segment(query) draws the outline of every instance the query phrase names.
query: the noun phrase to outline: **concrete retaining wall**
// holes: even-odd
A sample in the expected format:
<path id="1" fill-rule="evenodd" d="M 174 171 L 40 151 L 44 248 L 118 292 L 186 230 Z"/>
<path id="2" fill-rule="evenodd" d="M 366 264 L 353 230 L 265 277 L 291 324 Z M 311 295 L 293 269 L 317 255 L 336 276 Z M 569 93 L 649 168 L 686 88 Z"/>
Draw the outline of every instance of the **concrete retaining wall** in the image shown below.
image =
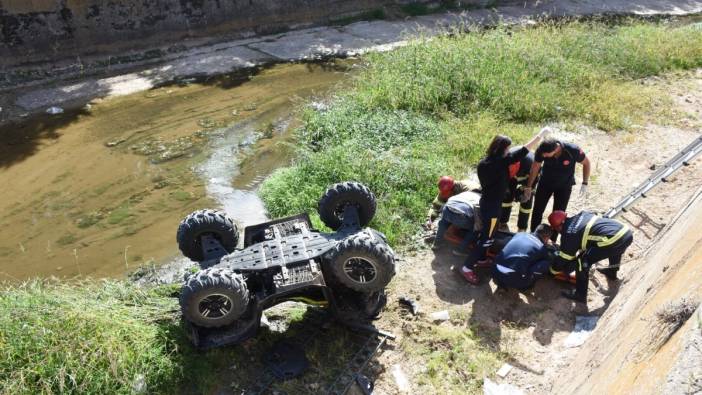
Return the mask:
<path id="1" fill-rule="evenodd" d="M 0 66 L 13 67 L 25 64 L 42 63 L 98 54 L 113 54 L 128 50 L 139 50 L 160 46 L 167 46 L 187 38 L 225 35 L 230 39 L 265 34 L 317 24 L 327 24 L 350 18 L 382 15 L 384 7 L 396 7 L 409 2 L 438 7 L 442 2 L 434 0 L 403 1 L 399 0 L 0 0 Z M 488 0 L 463 0 L 460 5 L 484 6 Z"/>

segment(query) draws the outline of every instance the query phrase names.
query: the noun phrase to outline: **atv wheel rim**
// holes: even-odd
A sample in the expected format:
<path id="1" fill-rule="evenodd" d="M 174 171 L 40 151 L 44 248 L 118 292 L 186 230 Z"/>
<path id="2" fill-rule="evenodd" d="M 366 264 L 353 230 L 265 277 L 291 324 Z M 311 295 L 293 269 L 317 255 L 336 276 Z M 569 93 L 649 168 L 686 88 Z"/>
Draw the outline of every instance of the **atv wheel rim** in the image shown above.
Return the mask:
<path id="1" fill-rule="evenodd" d="M 230 314 L 232 310 L 232 301 L 228 296 L 220 294 L 212 294 L 202 299 L 198 305 L 198 311 L 201 316 L 206 319 L 213 320 L 220 319 Z"/>
<path id="2" fill-rule="evenodd" d="M 347 277 L 351 279 L 352 281 L 363 284 L 371 282 L 376 278 L 376 268 L 373 262 L 361 257 L 353 257 L 346 260 L 343 266 L 344 271 Z"/>

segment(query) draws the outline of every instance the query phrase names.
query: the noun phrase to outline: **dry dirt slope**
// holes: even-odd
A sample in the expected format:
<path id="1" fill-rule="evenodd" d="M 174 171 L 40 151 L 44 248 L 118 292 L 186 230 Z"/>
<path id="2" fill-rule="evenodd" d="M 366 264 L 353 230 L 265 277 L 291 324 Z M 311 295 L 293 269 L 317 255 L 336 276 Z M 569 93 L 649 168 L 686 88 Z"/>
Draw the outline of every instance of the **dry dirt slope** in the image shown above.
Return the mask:
<path id="1" fill-rule="evenodd" d="M 634 394 L 662 393 L 664 387 L 673 392 L 667 393 L 702 393 L 702 372 L 698 366 L 685 372 L 671 371 L 679 357 L 686 357 L 682 351 L 688 337 L 695 335 L 690 331 L 700 331 L 699 323 L 693 318 L 668 339 L 671 331 L 657 319 L 657 314 L 668 303 L 679 301 L 685 297 L 699 301 L 702 294 L 702 234 L 700 226 L 702 219 L 702 195 L 698 195 L 693 204 L 648 255 L 639 260 L 640 269 L 629 271 L 630 279 L 620 288 L 617 296 L 601 319 L 599 325 L 586 345 L 556 383 L 552 390 L 568 388 L 579 394 L 599 393 Z M 673 388 L 665 387 L 668 375 L 687 375 Z"/>
<path id="2" fill-rule="evenodd" d="M 619 369 L 626 361 L 634 361 L 633 355 L 616 356 L 616 352 L 632 349 L 634 344 L 660 345 L 661 339 L 649 336 L 648 327 L 653 321 L 641 321 L 639 315 L 650 320 L 660 306 L 688 294 L 701 296 L 699 273 L 702 257 L 689 256 L 689 263 L 684 257 L 694 252 L 702 233 L 695 227 L 702 209 L 699 202 L 667 234 L 664 240 L 656 242 L 671 221 L 702 185 L 702 158 L 698 158 L 650 193 L 619 218 L 635 229 L 635 242 L 628 252 L 621 272 L 622 282 L 610 284 L 598 272 L 592 275 L 587 308 L 559 297 L 560 290 L 569 286 L 546 279 L 538 283 L 533 291 L 525 294 L 496 294 L 494 284 L 485 282 L 479 287 L 468 286 L 451 268 L 461 264 L 461 259 L 446 251 L 432 253 L 426 250 L 404 256 L 390 290 L 390 303 L 379 324 L 383 328 L 393 329 L 398 335 L 396 348 L 384 351 L 379 357 L 380 365 L 385 368 L 376 381 L 376 393 L 399 393 L 390 371 L 396 364 L 409 376 L 410 386 L 406 393 L 454 393 L 479 392 L 480 388 L 464 382 L 465 367 L 445 365 L 445 375 L 427 383 L 429 354 L 413 352 L 419 344 L 432 353 L 451 352 L 427 337 L 435 330 L 453 333 L 469 331 L 475 334 L 477 344 L 495 352 L 499 360 L 490 364 L 482 362 L 470 373 L 472 382 L 488 377 L 499 382 L 516 385 L 529 394 L 560 393 L 640 393 L 631 386 L 655 347 L 642 347 L 637 355 L 647 356 L 634 367 Z M 637 128 L 636 132 L 610 134 L 586 128 L 570 134 L 560 127 L 555 136 L 575 142 L 583 147 L 594 164 L 589 199 L 574 196 L 569 212 L 573 213 L 583 209 L 604 212 L 686 145 L 698 137 L 702 128 L 702 70 L 643 82 L 667 91 L 675 107 L 674 122 L 662 125 L 652 121 Z M 581 348 L 568 348 L 563 343 L 573 329 L 576 315 L 603 315 L 595 334 Z M 398 296 L 406 296 L 419 300 L 424 312 L 414 318 L 397 305 Z M 432 311 L 450 310 L 452 320 L 433 323 L 428 316 Z M 516 367 L 503 379 L 494 374 L 503 361 Z M 650 385 L 651 393 L 664 380 L 668 370 L 654 367 L 660 380 Z M 672 357 L 659 363 L 667 368 L 675 362 Z M 679 334 L 669 340 L 663 350 L 678 341 Z M 628 383 L 614 383 L 618 377 Z M 624 325 L 640 325 L 632 330 Z M 643 372 L 638 380 L 651 375 Z M 672 246 L 676 239 L 681 245 Z"/>

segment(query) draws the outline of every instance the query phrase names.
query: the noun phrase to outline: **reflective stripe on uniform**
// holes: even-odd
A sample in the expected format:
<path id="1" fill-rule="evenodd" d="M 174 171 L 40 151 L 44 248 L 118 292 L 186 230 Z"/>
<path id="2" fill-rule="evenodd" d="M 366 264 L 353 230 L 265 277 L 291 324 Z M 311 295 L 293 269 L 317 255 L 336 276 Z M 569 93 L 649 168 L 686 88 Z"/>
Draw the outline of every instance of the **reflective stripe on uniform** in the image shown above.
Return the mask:
<path id="1" fill-rule="evenodd" d="M 520 213 L 529 214 L 533 213 L 531 208 L 527 209 L 523 208 L 520 207 Z"/>
<path id="2" fill-rule="evenodd" d="M 561 271 L 559 271 L 552 268 L 554 267 L 549 266 L 549 270 L 552 275 L 555 275 L 561 273 Z"/>
<path id="3" fill-rule="evenodd" d="M 494 230 L 497 223 L 497 218 L 491 218 L 491 221 L 489 229 L 488 237 L 492 237 L 493 233 Z"/>
<path id="4" fill-rule="evenodd" d="M 585 228 L 582 239 L 581 244 L 581 250 L 585 250 L 586 248 L 587 242 L 589 238 L 589 234 L 591 230 L 592 227 L 598 218 L 598 217 L 593 215 L 593 216 L 588 222 Z"/>
<path id="5" fill-rule="evenodd" d="M 504 208 L 508 208 L 512 206 L 512 205 L 511 201 L 510 203 L 502 203 L 502 207 Z"/>
<path id="6" fill-rule="evenodd" d="M 525 175 L 527 176 L 518 177 L 520 176 L 516 177 L 517 182 L 518 181 L 523 181 L 528 179 L 529 175 Z"/>
<path id="7" fill-rule="evenodd" d="M 562 251 L 558 251 L 558 256 L 566 260 L 574 260 L 576 257 L 565 253 Z"/>
<path id="8" fill-rule="evenodd" d="M 582 240 L 581 245 L 581 249 L 585 250 L 588 241 L 593 241 L 597 242 L 597 247 L 606 247 L 613 244 L 626 234 L 629 230 L 628 226 L 618 221 L 615 221 L 622 225 L 622 228 L 614 235 L 610 237 L 609 236 L 591 235 L 589 234 L 593 225 L 599 217 L 594 215 L 588 222 L 585 229 Z"/>
<path id="9" fill-rule="evenodd" d="M 609 238 L 606 238 L 598 243 L 597 246 L 600 247 L 605 247 L 610 245 L 614 243 L 620 239 L 622 237 L 629 231 L 629 227 L 626 225 L 622 224 L 623 226 L 615 235 Z"/>

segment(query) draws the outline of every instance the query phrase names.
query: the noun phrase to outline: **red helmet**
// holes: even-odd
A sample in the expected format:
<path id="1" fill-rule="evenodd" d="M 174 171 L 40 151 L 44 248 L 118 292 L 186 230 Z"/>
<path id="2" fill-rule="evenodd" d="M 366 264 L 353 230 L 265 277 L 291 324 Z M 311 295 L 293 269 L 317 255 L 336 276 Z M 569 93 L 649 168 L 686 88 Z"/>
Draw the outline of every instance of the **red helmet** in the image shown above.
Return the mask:
<path id="1" fill-rule="evenodd" d="M 449 176 L 441 176 L 438 182 L 438 188 L 441 196 L 446 198 L 451 196 L 455 183 L 454 179 Z"/>
<path id="2" fill-rule="evenodd" d="M 566 219 L 567 218 L 567 214 L 563 211 L 559 210 L 556 210 L 551 213 L 548 218 L 549 223 L 551 227 L 555 230 L 560 231 L 561 228 L 563 223 Z"/>

